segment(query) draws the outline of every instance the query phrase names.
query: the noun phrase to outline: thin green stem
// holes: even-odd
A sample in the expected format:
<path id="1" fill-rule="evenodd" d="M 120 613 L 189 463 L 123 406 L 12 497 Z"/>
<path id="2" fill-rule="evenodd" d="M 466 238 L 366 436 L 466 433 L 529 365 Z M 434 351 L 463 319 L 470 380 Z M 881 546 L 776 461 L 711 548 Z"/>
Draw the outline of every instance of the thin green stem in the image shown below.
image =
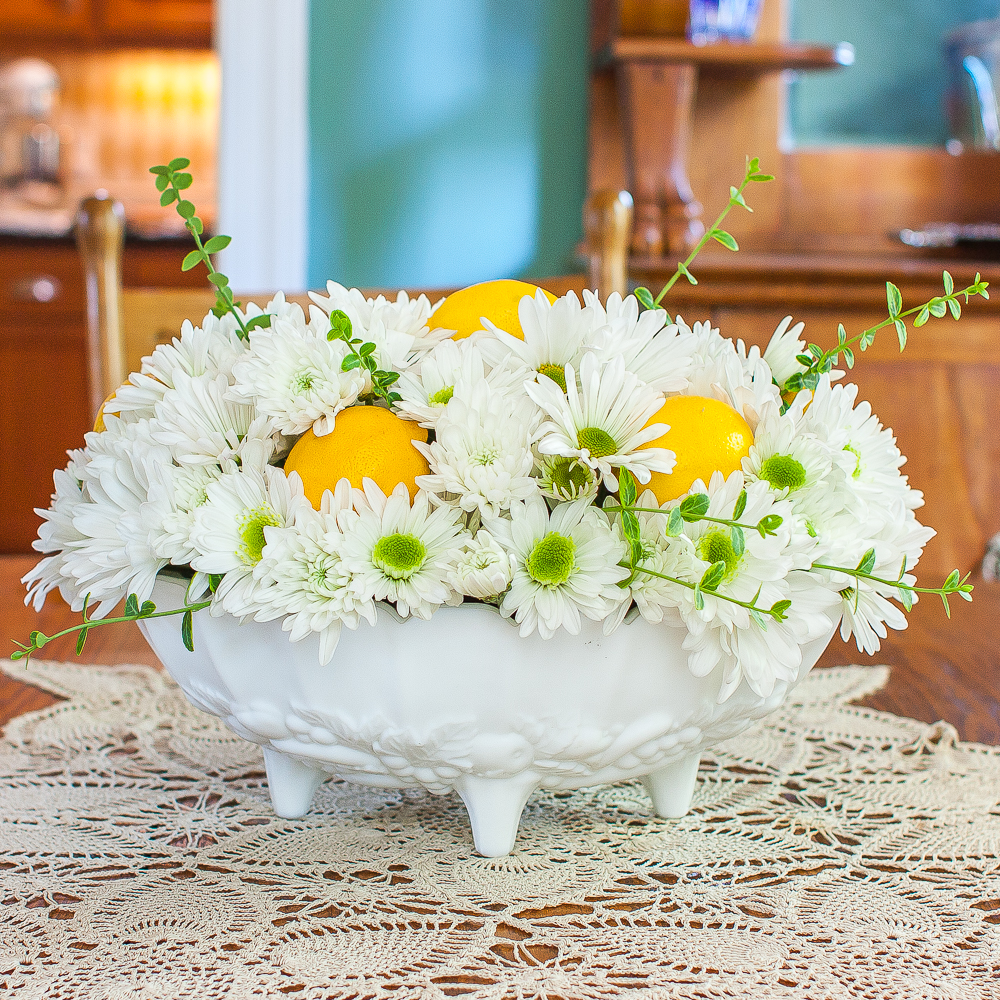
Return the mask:
<path id="1" fill-rule="evenodd" d="M 199 251 L 204 255 L 204 262 L 210 276 L 219 273 L 211 261 L 211 255 L 206 252 L 198 231 L 192 220 L 185 220 L 185 226 L 191 234 Z M 235 318 L 241 332 L 241 339 L 249 340 L 249 333 L 234 303 L 227 296 L 225 300 L 229 311 Z M 181 196 L 181 192 L 174 187 L 179 200 Z"/>
<path id="2" fill-rule="evenodd" d="M 912 592 L 938 595 L 960 593 L 971 593 L 974 588 L 972 584 L 966 584 L 962 581 L 951 586 L 946 586 L 935 588 L 919 587 L 907 584 L 900 579 L 892 580 L 878 577 L 854 568 L 839 567 L 820 563 L 813 563 L 810 568 L 842 573 L 858 579 L 863 579 L 898 589 L 902 589 Z"/>
<path id="3" fill-rule="evenodd" d="M 708 515 L 689 515 L 683 519 L 690 523 L 697 521 L 707 521 L 717 523 L 731 527 L 737 527 L 750 531 L 759 531 L 759 525 L 753 525 L 731 520 L 713 517 Z M 659 508 L 648 508 L 635 506 L 607 505 L 601 509 L 608 511 L 613 511 L 617 512 L 624 511 L 653 513 L 669 516 L 670 510 L 665 511 Z"/>
<path id="4" fill-rule="evenodd" d="M 716 590 L 703 590 L 695 584 L 654 571 L 639 565 L 635 567 L 635 571 L 644 573 L 684 587 L 693 591 L 699 590 L 710 595 L 753 611 L 770 616 L 781 622 L 785 617 L 782 611 L 764 608 L 753 603 L 748 603 L 721 593 Z"/>

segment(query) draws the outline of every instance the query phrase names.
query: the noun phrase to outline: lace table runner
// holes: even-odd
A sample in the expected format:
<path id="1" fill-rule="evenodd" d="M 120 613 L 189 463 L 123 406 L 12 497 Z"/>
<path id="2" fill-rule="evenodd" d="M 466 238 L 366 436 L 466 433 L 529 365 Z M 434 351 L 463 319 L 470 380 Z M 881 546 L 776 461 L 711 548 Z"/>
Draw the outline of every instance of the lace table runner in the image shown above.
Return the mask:
<path id="1" fill-rule="evenodd" d="M 326 783 L 304 820 L 280 820 L 270 808 L 259 748 L 231 735 L 218 720 L 191 708 L 169 678 L 145 667 L 94 668 L 44 662 L 2 668 L 70 700 L 12 721 L 0 746 L 0 995 L 54 998 L 412 998 L 771 998 L 979 998 L 1000 997 L 1000 750 L 959 742 L 950 725 L 928 725 L 848 705 L 885 683 L 885 667 L 814 671 L 778 715 L 703 757 L 692 813 L 680 821 L 656 819 L 639 784 L 534 795 L 525 810 L 515 852 L 502 860 L 477 857 L 459 798 Z"/>

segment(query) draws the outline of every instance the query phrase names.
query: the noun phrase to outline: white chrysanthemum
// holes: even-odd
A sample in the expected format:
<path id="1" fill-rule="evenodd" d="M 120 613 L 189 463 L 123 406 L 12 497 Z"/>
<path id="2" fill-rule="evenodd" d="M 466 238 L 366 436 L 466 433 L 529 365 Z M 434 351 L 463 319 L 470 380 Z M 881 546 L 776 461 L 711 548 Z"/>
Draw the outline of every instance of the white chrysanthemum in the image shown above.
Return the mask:
<path id="1" fill-rule="evenodd" d="M 686 587 L 677 587 L 677 610 L 688 631 L 682 646 L 689 652 L 688 665 L 694 676 L 705 676 L 718 669 L 722 672 L 719 701 L 727 700 L 743 680 L 761 697 L 769 696 L 777 679 L 794 680 L 801 662 L 801 644 L 829 633 L 835 621 L 827 612 L 838 600 L 821 581 L 804 572 L 791 579 L 796 567 L 811 565 L 812 541 L 806 533 L 793 530 L 794 513 L 788 501 L 778 501 L 765 482 L 744 483 L 742 472 L 733 472 L 727 480 L 717 472 L 708 487 L 710 517 L 731 519 L 740 491 L 746 486 L 747 502 L 740 522 L 754 525 L 767 515 L 778 515 L 784 520 L 773 535 L 763 538 L 755 531 L 744 531 L 745 551 L 736 551 L 729 528 L 705 520 L 684 524 L 683 531 L 692 541 L 700 564 L 692 584 L 714 563 L 725 564 L 725 576 L 715 592 L 703 592 L 704 608 L 698 609 L 694 592 Z M 785 622 L 765 619 L 766 628 L 756 621 L 747 608 L 723 598 L 727 597 L 768 609 L 779 601 L 792 600 Z M 702 484 L 696 482 L 692 492 L 702 490 Z"/>
<path id="2" fill-rule="evenodd" d="M 84 538 L 64 552 L 65 570 L 75 581 L 77 597 L 73 602 L 74 611 L 82 608 L 84 596 L 89 594 L 94 618 L 105 617 L 126 594 L 134 593 L 141 603 L 150 596 L 157 572 L 167 563 L 150 547 L 148 531 L 141 518 L 141 507 L 146 502 L 152 468 L 170 462 L 169 451 L 149 440 L 147 421 L 128 424 L 111 416 L 107 432 L 86 435 L 89 461 L 83 471 L 87 499 L 75 507 L 72 527 Z"/>
<path id="3" fill-rule="evenodd" d="M 675 455 L 666 449 L 643 447 L 649 442 L 665 434 L 668 426 L 659 423 L 646 426 L 646 421 L 663 406 L 663 395 L 645 385 L 634 374 L 626 372 L 623 359 L 617 358 L 602 365 L 594 354 L 588 352 L 582 359 L 579 390 L 573 365 L 566 365 L 567 391 L 565 395 L 551 378 L 541 378 L 538 382 L 525 384 L 526 392 L 550 417 L 540 429 L 539 453 L 579 459 L 602 474 L 612 491 L 618 488 L 613 468 L 627 468 L 642 483 L 648 482 L 652 471 L 670 473 L 675 465 Z"/>
<path id="4" fill-rule="evenodd" d="M 352 507 L 350 483 L 343 478 L 337 485 L 335 496 L 327 493 L 323 510 L 319 513 L 310 507 L 300 507 L 296 512 L 294 523 L 288 527 L 267 526 L 264 530 L 266 540 L 261 559 L 254 569 L 256 620 L 265 621 L 283 617 L 282 628 L 290 634 L 290 641 L 299 641 L 313 633 L 319 633 L 319 663 L 328 664 L 336 649 L 343 624 L 356 629 L 362 617 L 374 626 L 376 616 L 373 600 L 359 599 L 353 588 L 353 577 L 344 564 L 341 554 L 343 536 L 337 521 L 339 513 Z"/>
<path id="5" fill-rule="evenodd" d="M 491 364 L 498 364 L 508 353 L 516 364 L 522 365 L 530 371 L 546 375 L 565 389 L 565 366 L 570 363 L 577 369 L 595 328 L 595 314 L 591 307 L 582 307 L 575 293 L 571 292 L 551 304 L 542 289 L 538 289 L 534 297 L 524 296 L 519 303 L 518 314 L 523 334 L 522 340 L 486 321 L 485 325 L 493 337 L 484 337 L 480 342 L 483 353 Z"/>
<path id="6" fill-rule="evenodd" d="M 585 498 L 593 500 L 596 496 L 601 482 L 601 476 L 585 462 L 578 458 L 557 456 L 537 455 L 535 475 L 537 486 L 542 495 L 558 501 L 571 501 Z"/>
<path id="7" fill-rule="evenodd" d="M 487 523 L 490 532 L 518 562 L 509 589 L 501 606 L 502 614 L 513 617 L 520 626 L 520 635 L 526 636 L 537 630 L 543 639 L 549 638 L 562 626 L 571 634 L 579 634 L 582 614 L 595 621 L 604 620 L 628 595 L 616 585 L 629 574 L 618 564 L 625 557 L 625 546 L 610 528 L 606 516 L 587 501 L 560 504 L 550 513 L 541 497 L 525 503 L 512 505 L 510 521 L 498 518 Z"/>
<path id="8" fill-rule="evenodd" d="M 786 316 L 781 321 L 771 337 L 763 354 L 764 359 L 770 368 L 775 382 L 781 387 L 794 374 L 802 372 L 805 367 L 796 358 L 805 352 L 806 342 L 799 337 L 804 329 L 804 323 L 800 322 L 792 325 L 792 316 Z"/>
<path id="9" fill-rule="evenodd" d="M 464 539 L 465 544 L 448 575 L 448 581 L 456 593 L 483 600 L 495 599 L 507 590 L 517 565 L 516 557 L 503 549 L 487 529 L 482 528 L 473 537 L 466 535 Z"/>
<path id="10" fill-rule="evenodd" d="M 348 289 L 334 281 L 327 281 L 327 297 L 310 292 L 310 297 L 328 315 L 338 309 L 348 316 L 352 325 L 352 337 L 375 343 L 376 349 L 374 356 L 380 368 L 386 370 L 405 371 L 438 343 L 449 336 L 448 331 L 428 329 L 432 306 L 425 295 L 411 299 L 405 291 L 400 291 L 394 303 L 381 295 L 374 299 L 367 298 L 357 289 Z"/>
<path id="11" fill-rule="evenodd" d="M 298 436 L 311 428 L 318 437 L 333 431 L 336 414 L 356 401 L 366 386 L 366 376 L 360 370 L 342 371 L 342 364 L 350 349 L 341 339 L 327 339 L 328 322 L 316 309 L 313 323 L 306 324 L 300 310 L 286 319 L 273 319 L 269 328 L 253 330 L 250 335 L 250 349 L 233 366 L 234 383 L 226 397 L 240 403 L 253 405 L 259 413 L 273 417 L 275 426 L 285 434 Z"/>
<path id="12" fill-rule="evenodd" d="M 141 509 L 141 516 L 150 536 L 150 545 L 159 557 L 169 560 L 172 565 L 188 565 L 198 552 L 191 541 L 195 513 L 208 499 L 207 487 L 224 473 L 219 465 L 178 466 L 168 462 L 151 469 L 148 500 Z M 230 467 L 226 471 L 235 471 L 235 463 L 227 463 Z"/>
<path id="13" fill-rule="evenodd" d="M 761 412 L 768 401 L 781 402 L 769 368 L 754 348 L 747 356 L 731 340 L 724 338 L 707 321 L 697 323 L 690 329 L 681 316 L 676 316 L 675 321 L 682 333 L 692 333 L 696 343 L 686 389 L 684 394 L 716 398 L 731 406 L 744 417 L 752 430 L 756 430 Z"/>
<path id="14" fill-rule="evenodd" d="M 32 546 L 36 551 L 50 554 L 38 562 L 21 580 L 28 588 L 25 598 L 25 604 L 33 603 L 35 610 L 41 610 L 47 594 L 57 587 L 67 604 L 73 605 L 79 597 L 75 580 L 66 569 L 66 555 L 76 544 L 85 542 L 85 537 L 73 526 L 73 518 L 79 506 L 88 499 L 83 482 L 88 456 L 85 450 L 69 451 L 69 462 L 64 470 L 55 470 L 53 477 L 55 491 L 49 508 L 34 510 L 43 520 Z"/>
<path id="15" fill-rule="evenodd" d="M 207 500 L 196 509 L 190 539 L 198 554 L 191 560 L 191 567 L 204 574 L 224 574 L 212 607 L 212 614 L 219 615 L 226 611 L 238 616 L 255 613 L 253 569 L 260 562 L 266 540 L 264 530 L 268 526 L 285 527 L 291 524 L 299 510 L 308 507 L 298 475 L 294 473 L 287 477 L 281 469 L 255 463 L 226 473 L 206 486 Z"/>
<path id="16" fill-rule="evenodd" d="M 858 388 L 855 384 L 831 385 L 829 378 L 823 377 L 800 421 L 803 430 L 813 433 L 825 442 L 845 472 L 848 487 L 867 506 L 867 517 L 885 521 L 889 517 L 895 501 L 899 500 L 911 510 L 923 505 L 922 493 L 910 488 L 906 477 L 899 471 L 905 460 L 898 448 L 891 430 L 883 428 L 866 400 L 856 404 Z"/>
<path id="17" fill-rule="evenodd" d="M 611 293 L 604 308 L 594 292 L 584 291 L 584 301 L 594 312 L 597 329 L 591 340 L 591 348 L 602 362 L 621 356 L 625 362 L 626 370 L 634 373 L 644 382 L 658 391 L 666 393 L 683 391 L 687 386 L 696 340 L 690 332 L 681 333 L 676 324 L 666 325 L 667 313 L 659 308 L 640 312 L 636 298 L 630 295 L 623 299 L 618 293 Z"/>
<path id="18" fill-rule="evenodd" d="M 116 413 L 129 420 L 153 416 L 156 405 L 168 390 L 175 386 L 175 373 L 181 372 L 190 377 L 205 375 L 230 377 L 233 365 L 247 347 L 240 337 L 236 319 L 229 313 L 220 319 L 210 313 L 205 316 L 201 327 L 195 327 L 188 319 L 183 322 L 179 338 L 174 338 L 170 344 L 160 344 L 142 362 L 140 372 L 131 374 L 127 383 L 117 390 L 113 399 L 104 405 L 104 413 Z M 255 306 L 252 312 L 260 314 Z"/>
<path id="19" fill-rule="evenodd" d="M 401 617 L 411 615 L 427 620 L 440 605 L 448 602 L 454 596 L 447 579 L 449 573 L 465 542 L 451 508 L 444 507 L 431 511 L 426 494 L 419 490 L 411 506 L 406 484 L 399 484 L 388 498 L 372 480 L 365 478 L 363 490 L 354 490 L 354 511 L 343 512 L 338 520 L 343 531 L 342 558 L 346 568 L 352 575 L 356 599 L 394 602 Z"/>
<path id="20" fill-rule="evenodd" d="M 536 493 L 537 487 L 531 474 L 534 463 L 531 447 L 540 418 L 537 408 L 524 398 L 518 400 L 493 389 L 485 378 L 451 398 L 435 425 L 436 440 L 430 444 L 415 441 L 414 445 L 428 460 L 432 474 L 416 477 L 417 486 L 432 494 L 435 503 L 458 506 L 462 511 L 498 514 L 509 507 L 513 501 L 526 499 Z"/>
<path id="21" fill-rule="evenodd" d="M 166 392 L 156 407 L 152 430 L 154 440 L 169 447 L 175 460 L 182 464 L 216 465 L 240 457 L 248 442 L 269 442 L 274 428 L 269 418 L 257 415 L 253 405 L 235 402 L 227 398 L 229 383 L 224 375 L 204 375 L 193 377 L 181 370 L 174 373 L 174 387 Z"/>

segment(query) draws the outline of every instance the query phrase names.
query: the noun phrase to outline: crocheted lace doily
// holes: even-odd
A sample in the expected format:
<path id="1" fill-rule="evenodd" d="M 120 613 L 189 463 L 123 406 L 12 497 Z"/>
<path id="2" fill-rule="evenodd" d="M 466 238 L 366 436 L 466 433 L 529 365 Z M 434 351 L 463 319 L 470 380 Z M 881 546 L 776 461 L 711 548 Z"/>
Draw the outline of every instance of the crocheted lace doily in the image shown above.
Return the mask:
<path id="1" fill-rule="evenodd" d="M 2 667 L 70 700 L 12 721 L 0 746 L 0 916 L 0 995 L 54 998 L 403 998 L 696 998 L 986 998 L 1000 995 L 1000 750 L 959 742 L 948 724 L 927 725 L 847 704 L 883 685 L 886 668 L 815 670 L 772 719 L 704 756 L 692 812 L 682 820 L 653 819 L 642 788 L 632 783 L 572 793 L 535 793 L 525 810 L 515 852 L 502 860 L 477 857 L 458 797 L 326 783 L 304 820 L 280 820 L 270 810 L 260 751 L 189 705 L 168 677 L 144 667 L 95 668 L 43 662 Z"/>

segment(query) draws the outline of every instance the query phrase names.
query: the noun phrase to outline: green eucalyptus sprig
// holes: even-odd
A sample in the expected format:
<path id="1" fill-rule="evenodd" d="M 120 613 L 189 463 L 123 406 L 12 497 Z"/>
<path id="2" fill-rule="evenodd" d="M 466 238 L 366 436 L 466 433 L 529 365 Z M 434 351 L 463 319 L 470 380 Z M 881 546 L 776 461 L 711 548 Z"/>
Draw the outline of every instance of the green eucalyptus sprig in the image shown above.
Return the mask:
<path id="1" fill-rule="evenodd" d="M 855 361 L 854 346 L 865 352 L 872 344 L 878 331 L 891 325 L 896 329 L 901 353 L 907 344 L 906 318 L 915 315 L 913 326 L 918 328 L 926 324 L 931 317 L 943 318 L 949 310 L 956 321 L 961 317 L 960 297 L 968 303 L 969 297 L 977 295 L 989 300 L 988 285 L 978 272 L 972 285 L 955 292 L 953 276 L 945 269 L 942 276 L 945 295 L 933 297 L 926 302 L 903 311 L 901 291 L 890 281 L 885 282 L 889 318 L 848 339 L 843 323 L 838 325 L 838 342 L 836 346 L 825 351 L 815 344 L 809 344 L 807 352 L 797 356 L 799 363 L 805 366 L 805 370 L 791 375 L 780 388 L 783 393 L 796 393 L 803 389 L 815 390 L 822 375 L 830 372 L 838 362 L 842 353 L 848 368 L 853 368 Z"/>
<path id="2" fill-rule="evenodd" d="M 353 327 L 349 316 L 342 310 L 332 310 L 330 317 L 330 329 L 327 335 L 328 341 L 339 340 L 347 344 L 349 352 L 342 362 L 341 368 L 344 372 L 362 368 L 368 372 L 372 383 L 372 395 L 383 399 L 390 405 L 401 399 L 400 394 L 389 389 L 399 378 L 399 373 L 380 369 L 375 359 L 376 345 L 372 342 L 363 342 L 358 338 L 353 338 Z"/>
<path id="3" fill-rule="evenodd" d="M 89 633 L 92 629 L 102 626 L 182 614 L 182 640 L 189 651 L 194 651 L 192 616 L 194 612 L 210 606 L 211 600 L 190 604 L 174 610 L 157 612 L 155 603 L 148 600 L 139 605 L 137 597 L 134 593 L 128 596 L 122 616 L 95 620 L 88 617 L 89 593 L 84 600 L 81 623 L 49 636 L 38 630 L 31 631 L 28 645 L 13 640 L 19 648 L 10 655 L 11 660 L 27 659 L 50 642 L 63 636 L 79 633 L 76 646 L 77 656 L 82 652 Z"/>
<path id="4" fill-rule="evenodd" d="M 640 527 L 636 511 L 647 511 L 658 513 L 663 511 L 636 507 L 637 489 L 633 475 L 626 469 L 618 469 L 620 504 L 610 505 L 604 509 L 618 512 L 622 518 L 623 532 L 630 549 L 628 566 L 631 575 L 619 585 L 628 586 L 639 572 L 671 582 L 694 591 L 694 602 L 697 610 L 703 610 L 705 593 L 749 610 L 754 621 L 764 629 L 767 625 L 767 616 L 778 622 L 784 621 L 791 602 L 787 600 L 777 601 L 769 608 L 757 605 L 758 591 L 751 602 L 745 602 L 718 591 L 729 569 L 724 561 L 718 561 L 709 566 L 697 583 L 675 578 L 647 568 L 641 564 L 647 556 L 641 541 Z M 738 520 L 746 506 L 747 498 L 745 489 L 737 500 L 733 520 L 708 517 L 709 499 L 708 494 L 693 494 L 672 510 L 668 518 L 667 532 L 674 537 L 680 533 L 683 523 L 706 520 L 730 526 L 733 549 L 737 556 L 743 553 L 745 546 L 744 529 L 758 530 L 762 536 L 773 534 L 783 521 L 778 515 L 765 516 L 755 525 L 743 525 Z"/>
<path id="5" fill-rule="evenodd" d="M 156 176 L 156 188 L 161 193 L 160 204 L 164 207 L 174 204 L 177 212 L 195 241 L 196 249 L 186 255 L 181 265 L 183 271 L 189 271 L 202 262 L 207 268 L 209 282 L 214 286 L 216 294 L 216 305 L 213 310 L 218 318 L 230 312 L 236 319 L 241 339 L 247 340 L 251 330 L 258 327 L 269 327 L 270 315 L 263 314 L 245 322 L 238 311 L 239 303 L 235 301 L 227 276 L 217 270 L 212 262 L 211 255 L 224 249 L 231 243 L 231 237 L 224 235 L 215 235 L 203 244 L 201 237 L 204 230 L 203 221 L 197 216 L 194 204 L 182 195 L 191 185 L 193 180 L 191 173 L 185 172 L 190 163 L 189 159 L 181 157 L 171 160 L 168 164 L 151 167 L 150 172 Z"/>
<path id="6" fill-rule="evenodd" d="M 821 563 L 814 563 L 811 568 L 841 573 L 859 580 L 864 580 L 896 588 L 899 601 L 907 612 L 911 610 L 913 603 L 913 594 L 920 593 L 937 595 L 941 598 L 947 617 L 951 616 L 948 597 L 955 594 L 967 601 L 972 602 L 973 585 L 967 583 L 970 573 L 961 578 L 957 568 L 950 573 L 941 587 L 933 588 L 912 586 L 904 581 L 907 565 L 906 557 L 903 558 L 898 577 L 892 580 L 873 575 L 876 557 L 874 548 L 869 548 L 855 568 L 842 567 Z"/>
<path id="7" fill-rule="evenodd" d="M 752 183 L 764 183 L 774 180 L 773 175 L 760 172 L 759 158 L 755 157 L 747 160 L 744 177 L 739 187 L 730 187 L 730 197 L 728 203 L 710 227 L 703 235 L 684 261 L 678 263 L 675 272 L 654 299 L 648 288 L 640 287 L 635 290 L 636 298 L 645 309 L 657 308 L 665 296 L 682 275 L 693 285 L 698 283 L 689 268 L 702 249 L 713 239 L 731 251 L 735 251 L 739 249 L 736 239 L 727 231 L 722 228 L 722 224 L 731 210 L 738 206 L 752 213 L 753 209 L 746 202 L 743 195 L 747 187 Z"/>

